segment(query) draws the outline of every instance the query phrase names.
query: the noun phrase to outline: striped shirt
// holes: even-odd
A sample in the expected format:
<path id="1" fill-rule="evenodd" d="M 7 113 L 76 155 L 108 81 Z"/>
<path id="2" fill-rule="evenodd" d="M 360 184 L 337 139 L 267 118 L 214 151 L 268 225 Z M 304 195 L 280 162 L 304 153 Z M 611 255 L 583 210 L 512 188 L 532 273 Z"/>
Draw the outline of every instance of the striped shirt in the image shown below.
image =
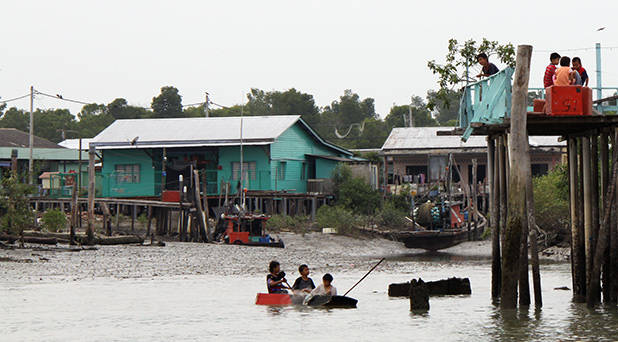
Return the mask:
<path id="1" fill-rule="evenodd" d="M 555 73 L 556 69 L 556 65 L 552 64 L 551 64 L 547 66 L 544 76 L 544 87 L 546 88 L 553 85 L 553 77 Z"/>

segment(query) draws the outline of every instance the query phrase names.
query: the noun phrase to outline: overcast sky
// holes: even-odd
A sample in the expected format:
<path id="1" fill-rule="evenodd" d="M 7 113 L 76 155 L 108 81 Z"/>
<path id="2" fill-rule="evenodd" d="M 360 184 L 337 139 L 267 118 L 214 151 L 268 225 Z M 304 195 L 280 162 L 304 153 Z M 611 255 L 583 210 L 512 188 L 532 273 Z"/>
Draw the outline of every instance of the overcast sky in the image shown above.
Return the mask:
<path id="1" fill-rule="evenodd" d="M 148 107 L 162 86 L 173 85 L 179 89 L 185 104 L 203 101 L 205 91 L 210 92 L 212 101 L 225 105 L 239 104 L 251 87 L 267 90 L 284 90 L 292 87 L 314 95 L 318 106 L 326 105 L 343 94 L 344 89 L 351 89 L 362 97 L 374 97 L 378 114 L 385 116 L 393 104 L 407 104 L 411 95 L 425 96 L 427 90 L 436 88 L 436 79 L 426 67 L 428 60 L 443 61 L 449 37 L 461 40 L 486 38 L 516 44 L 532 44 L 535 50 L 532 62 L 531 87 L 542 87 L 542 76 L 550 52 L 554 50 L 564 55 L 580 56 L 591 77 L 591 84 L 596 84 L 595 41 L 603 44 L 603 85 L 618 87 L 618 47 L 618 28 L 618 1 L 440 1 L 336 1 L 254 1 L 194 1 L 112 0 L 102 1 L 68 0 L 15 1 L 3 0 L 0 4 L 0 35 L 0 97 L 6 99 L 26 94 L 30 85 L 41 91 L 88 102 L 107 103 L 118 97 L 126 98 L 130 104 Z M 81 106 L 38 96 L 34 105 L 41 108 L 70 108 L 75 115 Z M 27 109 L 26 99 L 9 104 Z"/>

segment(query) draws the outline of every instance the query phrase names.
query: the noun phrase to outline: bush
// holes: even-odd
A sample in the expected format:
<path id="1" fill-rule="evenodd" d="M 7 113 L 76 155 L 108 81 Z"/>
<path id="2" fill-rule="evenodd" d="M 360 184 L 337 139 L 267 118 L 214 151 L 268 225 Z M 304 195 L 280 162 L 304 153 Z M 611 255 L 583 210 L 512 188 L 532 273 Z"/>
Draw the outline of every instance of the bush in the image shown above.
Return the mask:
<path id="1" fill-rule="evenodd" d="M 319 208 L 316 215 L 316 220 L 320 228 L 336 228 L 339 235 L 340 234 L 348 234 L 352 233 L 357 220 L 354 214 L 349 210 L 342 206 L 332 206 L 324 205 Z"/>
<path id="2" fill-rule="evenodd" d="M 400 228 L 405 225 L 405 220 L 406 212 L 397 207 L 394 201 L 388 201 L 384 202 L 384 205 L 378 212 L 377 218 L 380 225 L 386 227 Z"/>
<path id="3" fill-rule="evenodd" d="M 564 229 L 569 221 L 569 202 L 568 181 L 567 166 L 560 165 L 546 175 L 534 178 L 533 183 L 535 207 L 535 216 L 537 224 L 544 230 L 555 231 Z"/>
<path id="4" fill-rule="evenodd" d="M 59 209 L 50 209 L 45 212 L 42 217 L 43 226 L 50 232 L 56 232 L 61 230 L 65 228 L 68 221 L 65 214 Z"/>
<path id="5" fill-rule="evenodd" d="M 381 199 L 378 191 L 372 189 L 370 185 L 360 178 L 354 178 L 349 167 L 343 164 L 339 164 L 333 172 L 334 191 L 337 205 L 341 205 L 357 214 L 364 214 L 368 215 L 373 214 L 380 204 Z"/>
<path id="6" fill-rule="evenodd" d="M 270 231 L 274 231 L 276 232 L 284 230 L 290 230 L 296 232 L 300 232 L 304 234 L 310 225 L 309 218 L 306 216 L 300 216 L 278 215 L 273 215 L 266 223 L 266 228 Z"/>
<path id="7" fill-rule="evenodd" d="M 28 195 L 33 194 L 35 190 L 33 186 L 19 182 L 16 176 L 12 175 L 7 177 L 2 178 L 2 182 L 0 188 L 0 211 L 2 215 L 0 218 L 0 231 L 15 234 L 19 233 L 26 228 L 31 226 L 34 220 L 34 216 L 29 203 Z"/>

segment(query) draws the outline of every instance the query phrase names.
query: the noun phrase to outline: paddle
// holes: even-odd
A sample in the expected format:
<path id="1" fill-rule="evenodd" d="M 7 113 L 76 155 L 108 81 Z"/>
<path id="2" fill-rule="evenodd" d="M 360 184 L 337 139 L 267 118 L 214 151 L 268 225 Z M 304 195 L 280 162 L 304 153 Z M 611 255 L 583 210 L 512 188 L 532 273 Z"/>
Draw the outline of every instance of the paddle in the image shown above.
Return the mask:
<path id="1" fill-rule="evenodd" d="M 344 297 L 361 282 L 379 265 L 385 260 L 385 258 L 381 258 L 379 262 L 370 269 L 366 274 L 343 295 Z"/>

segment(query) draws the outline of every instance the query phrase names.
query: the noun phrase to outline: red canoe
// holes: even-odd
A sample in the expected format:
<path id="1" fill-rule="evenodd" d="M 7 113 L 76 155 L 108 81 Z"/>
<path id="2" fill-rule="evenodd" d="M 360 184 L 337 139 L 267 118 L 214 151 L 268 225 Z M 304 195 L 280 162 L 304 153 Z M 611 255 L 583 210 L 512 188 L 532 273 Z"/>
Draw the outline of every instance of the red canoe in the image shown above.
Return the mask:
<path id="1" fill-rule="evenodd" d="M 291 295 L 287 294 L 262 293 L 258 293 L 256 297 L 256 305 L 264 305 L 275 306 L 290 305 L 292 304 Z"/>

